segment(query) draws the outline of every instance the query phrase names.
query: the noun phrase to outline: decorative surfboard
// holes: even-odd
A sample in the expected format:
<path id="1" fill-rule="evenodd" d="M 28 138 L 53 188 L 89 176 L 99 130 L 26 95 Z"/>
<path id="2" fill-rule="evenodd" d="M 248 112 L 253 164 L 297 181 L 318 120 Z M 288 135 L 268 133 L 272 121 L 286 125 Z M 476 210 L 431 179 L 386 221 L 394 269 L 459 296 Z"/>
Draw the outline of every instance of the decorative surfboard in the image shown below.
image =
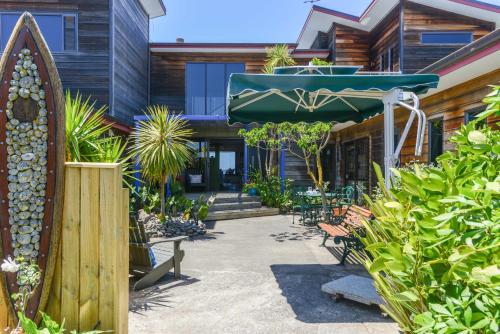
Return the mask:
<path id="1" fill-rule="evenodd" d="M 41 282 L 27 304 L 26 310 L 29 317 L 36 320 L 40 319 L 39 311 L 43 311 L 48 299 L 57 255 L 62 214 L 62 201 L 64 178 L 65 146 L 64 99 L 60 80 L 55 63 L 44 39 L 32 15 L 24 12 L 17 23 L 2 56 L 0 63 L 0 240 L 0 260 L 10 257 L 23 259 L 37 264 L 41 271 Z M 9 296 L 17 292 L 22 284 L 15 273 L 0 273 L 0 284 L 5 296 Z M 11 316 L 15 317 L 12 300 L 10 306 Z"/>

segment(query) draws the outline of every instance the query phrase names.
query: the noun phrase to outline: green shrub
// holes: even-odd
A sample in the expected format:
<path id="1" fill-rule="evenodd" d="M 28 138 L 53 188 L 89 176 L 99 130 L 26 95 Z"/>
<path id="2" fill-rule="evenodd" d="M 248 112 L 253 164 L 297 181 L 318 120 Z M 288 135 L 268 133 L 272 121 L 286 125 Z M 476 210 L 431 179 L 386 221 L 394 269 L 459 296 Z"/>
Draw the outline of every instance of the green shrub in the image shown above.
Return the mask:
<path id="1" fill-rule="evenodd" d="M 254 171 L 250 173 L 247 183 L 243 187 L 243 192 L 248 192 L 250 188 L 255 188 L 264 205 L 268 207 L 279 208 L 281 212 L 285 212 L 289 211 L 292 205 L 292 195 L 291 186 L 292 180 L 288 179 L 284 179 L 284 191 L 282 191 L 282 180 L 274 170 L 269 176 L 265 177 L 262 176 L 259 171 Z"/>
<path id="2" fill-rule="evenodd" d="M 363 240 L 371 257 L 357 253 L 372 276 L 379 292 L 388 304 L 382 308 L 396 321 L 404 332 L 419 333 L 498 333 L 500 313 L 500 200 L 500 178 L 499 174 L 500 132 L 487 127 L 476 130 L 477 123 L 500 110 L 500 88 L 496 86 L 494 92 L 484 100 L 489 103 L 488 110 L 481 114 L 477 121 L 464 126 L 451 140 L 456 146 L 456 152 L 447 152 L 438 158 L 439 167 L 414 167 L 414 172 L 394 170 L 397 187 L 385 189 L 379 166 L 375 166 L 382 194 L 377 200 L 366 199 L 376 218 L 371 222 L 365 223 L 367 235 Z"/>

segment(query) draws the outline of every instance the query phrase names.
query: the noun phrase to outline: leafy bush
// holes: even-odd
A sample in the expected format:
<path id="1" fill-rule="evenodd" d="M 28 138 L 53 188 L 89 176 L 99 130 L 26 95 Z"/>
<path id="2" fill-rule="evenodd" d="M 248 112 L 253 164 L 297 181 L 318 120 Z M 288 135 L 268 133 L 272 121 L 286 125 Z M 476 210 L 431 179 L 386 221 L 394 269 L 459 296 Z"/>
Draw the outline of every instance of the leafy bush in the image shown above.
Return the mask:
<path id="1" fill-rule="evenodd" d="M 158 191 L 158 187 L 156 187 L 146 184 L 142 185 L 137 191 L 131 192 L 130 205 L 131 209 L 129 211 L 134 212 L 138 209 L 142 209 L 148 214 L 153 212 L 159 208 L 160 202 L 160 196 Z"/>
<path id="2" fill-rule="evenodd" d="M 282 193 L 282 179 L 273 172 L 269 176 L 265 177 L 262 176 L 259 171 L 254 171 L 250 173 L 248 182 L 243 187 L 243 192 L 248 192 L 250 188 L 255 188 L 263 203 L 266 207 L 280 208 L 280 211 L 285 212 L 291 208 L 292 202 L 292 195 L 291 186 L 292 180 L 288 179 L 285 179 L 284 184 L 284 190 Z"/>
<path id="3" fill-rule="evenodd" d="M 383 196 L 373 201 L 366 198 L 376 218 L 371 222 L 365 224 L 367 235 L 363 240 L 371 257 L 362 254 L 358 254 L 374 279 L 377 289 L 388 305 L 382 307 L 396 321 L 404 332 L 419 333 L 498 333 L 500 313 L 500 251 L 500 178 L 499 174 L 500 132 L 487 127 L 476 130 L 476 121 L 462 127 L 451 140 L 456 146 L 456 152 L 447 152 L 438 158 L 440 167 L 414 167 L 414 172 L 394 170 L 398 186 L 385 189 L 380 168 L 375 166 Z M 500 110 L 500 88 L 495 86 L 495 91 L 484 100 L 489 104 L 488 110 L 479 116 L 477 123 Z"/>

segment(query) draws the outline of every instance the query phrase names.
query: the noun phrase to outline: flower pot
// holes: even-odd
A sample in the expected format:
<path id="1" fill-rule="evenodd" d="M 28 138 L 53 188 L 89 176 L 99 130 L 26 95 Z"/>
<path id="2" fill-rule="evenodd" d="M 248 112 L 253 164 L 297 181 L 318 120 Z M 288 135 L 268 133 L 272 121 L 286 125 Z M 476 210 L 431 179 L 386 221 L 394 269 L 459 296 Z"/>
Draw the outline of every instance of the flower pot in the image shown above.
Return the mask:
<path id="1" fill-rule="evenodd" d="M 248 194 L 251 196 L 256 196 L 257 194 L 257 189 L 255 188 L 251 188 L 248 190 Z"/>

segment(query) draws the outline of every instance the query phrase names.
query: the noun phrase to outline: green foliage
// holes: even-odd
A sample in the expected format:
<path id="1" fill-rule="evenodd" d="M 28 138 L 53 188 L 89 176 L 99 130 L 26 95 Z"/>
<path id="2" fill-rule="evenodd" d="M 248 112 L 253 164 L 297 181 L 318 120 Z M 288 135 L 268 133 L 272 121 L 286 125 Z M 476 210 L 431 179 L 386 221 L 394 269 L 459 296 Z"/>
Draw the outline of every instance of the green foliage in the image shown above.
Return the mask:
<path id="1" fill-rule="evenodd" d="M 484 100 L 489 103 L 488 110 L 480 115 L 477 121 L 464 125 L 451 141 L 456 144 L 456 152 L 447 152 L 438 158 L 440 167 L 415 166 L 413 171 L 393 170 L 399 187 L 385 188 L 380 167 L 375 166 L 382 194 L 375 202 L 366 197 L 376 219 L 365 224 L 367 236 L 363 240 L 371 257 L 358 254 L 374 279 L 376 287 L 388 304 L 382 307 L 400 326 L 403 331 L 414 333 L 472 333 L 491 334 L 499 332 L 500 306 L 500 174 L 500 131 L 485 127 L 476 131 L 476 122 L 500 111 L 500 87 L 494 87 L 494 92 Z"/>
<path id="2" fill-rule="evenodd" d="M 97 158 L 100 152 L 98 143 L 105 137 L 111 128 L 110 124 L 105 125 L 103 116 L 107 108 L 103 107 L 96 110 L 95 103 L 91 103 L 88 97 L 85 101 L 78 92 L 73 99 L 67 90 L 66 97 L 66 157 L 67 161 L 82 162 L 94 162 Z"/>
<path id="3" fill-rule="evenodd" d="M 243 192 L 248 192 L 251 188 L 255 188 L 262 201 L 263 204 L 268 207 L 279 208 L 281 212 L 286 212 L 291 208 L 292 202 L 292 195 L 291 188 L 292 180 L 288 179 L 285 179 L 284 184 L 284 190 L 282 193 L 282 179 L 273 172 L 270 176 L 264 177 L 257 171 L 252 171 L 249 176 L 247 183 L 243 187 Z"/>
<path id="4" fill-rule="evenodd" d="M 21 312 L 19 312 L 18 315 L 21 326 L 25 334 L 63 334 L 67 332 L 64 328 L 64 319 L 62 324 L 59 325 L 56 321 L 52 320 L 46 313 L 42 313 L 42 321 L 40 327 L 37 326 L 36 323 L 27 317 Z M 105 333 L 111 331 L 100 331 L 96 330 L 84 332 L 78 332 L 74 330 L 69 333 L 74 334 L 96 334 Z"/>
<path id="5" fill-rule="evenodd" d="M 282 45 L 276 45 L 272 47 L 267 49 L 267 56 L 263 71 L 263 72 L 271 75 L 276 67 L 293 66 L 297 64 L 290 55 L 290 51 L 288 45 L 284 44 Z"/>
<path id="6" fill-rule="evenodd" d="M 147 180 L 154 184 L 158 184 L 160 189 L 161 215 L 165 216 L 165 198 L 164 194 L 165 184 L 169 177 L 179 175 L 188 165 L 192 158 L 192 151 L 188 144 L 188 138 L 194 133 L 188 126 L 188 122 L 182 119 L 180 115 L 175 115 L 170 113 L 167 107 L 163 106 L 152 106 L 147 109 L 147 121 L 140 121 L 131 136 L 134 143 L 132 154 L 136 156 L 141 168 L 142 176 Z"/>
<path id="7" fill-rule="evenodd" d="M 322 163 L 321 154 L 328 144 L 330 139 L 332 124 L 317 122 L 313 124 L 301 123 L 292 124 L 290 123 L 281 123 L 278 128 L 281 135 L 281 139 L 290 153 L 296 156 L 304 161 L 306 165 L 308 175 L 313 181 L 315 186 L 320 190 L 322 203 L 323 219 L 326 220 L 327 212 L 327 200 L 325 191 L 326 187 L 324 180 L 324 173 Z"/>
<path id="8" fill-rule="evenodd" d="M 315 57 L 311 60 L 310 64 L 314 66 L 332 66 L 335 64 L 332 62 L 320 59 L 316 57 Z"/>
<path id="9" fill-rule="evenodd" d="M 160 203 L 160 196 L 157 188 L 147 184 L 142 185 L 144 186 L 139 187 L 138 191 L 131 193 L 131 197 L 130 202 L 132 212 L 136 211 L 136 207 L 142 209 L 148 214 L 154 212 L 154 210 L 158 208 Z"/>
<path id="10" fill-rule="evenodd" d="M 95 102 L 91 103 L 88 97 L 85 101 L 78 92 L 73 99 L 68 91 L 66 94 L 66 160 L 74 162 L 120 163 L 122 167 L 124 182 L 128 187 L 132 189 L 133 175 L 133 171 L 131 167 L 130 156 L 126 154 L 127 141 L 118 136 L 110 135 L 111 124 L 105 124 L 103 118 L 106 108 L 102 107 L 96 110 Z"/>
<path id="11" fill-rule="evenodd" d="M 260 160 L 260 154 L 261 150 L 265 152 L 265 172 L 266 176 L 270 176 L 275 171 L 274 164 L 279 151 L 282 149 L 282 143 L 279 130 L 279 125 L 271 123 L 266 123 L 259 127 L 255 127 L 251 129 L 240 129 L 238 133 L 244 140 L 248 147 L 256 148 L 259 152 L 258 157 Z M 259 168 L 261 165 L 259 161 Z"/>

